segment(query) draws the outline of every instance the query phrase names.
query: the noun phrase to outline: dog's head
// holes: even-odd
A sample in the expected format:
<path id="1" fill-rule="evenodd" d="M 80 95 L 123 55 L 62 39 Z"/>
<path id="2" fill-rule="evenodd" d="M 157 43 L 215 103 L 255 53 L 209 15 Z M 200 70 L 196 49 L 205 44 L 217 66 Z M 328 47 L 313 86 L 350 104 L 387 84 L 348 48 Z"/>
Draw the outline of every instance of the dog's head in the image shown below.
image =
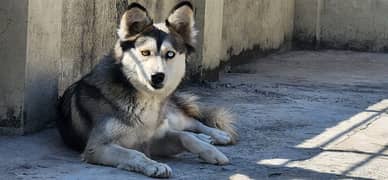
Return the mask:
<path id="1" fill-rule="evenodd" d="M 123 72 L 135 87 L 141 91 L 157 94 L 168 94 L 175 90 L 181 81 L 185 74 L 186 58 L 194 49 L 195 35 L 193 11 L 191 3 L 184 1 L 176 5 L 172 10 L 164 23 L 154 24 L 152 19 L 149 16 L 146 9 L 138 3 L 132 3 L 123 15 L 120 22 L 120 26 L 118 30 L 119 39 L 115 47 L 115 54 L 116 58 L 122 65 Z"/>

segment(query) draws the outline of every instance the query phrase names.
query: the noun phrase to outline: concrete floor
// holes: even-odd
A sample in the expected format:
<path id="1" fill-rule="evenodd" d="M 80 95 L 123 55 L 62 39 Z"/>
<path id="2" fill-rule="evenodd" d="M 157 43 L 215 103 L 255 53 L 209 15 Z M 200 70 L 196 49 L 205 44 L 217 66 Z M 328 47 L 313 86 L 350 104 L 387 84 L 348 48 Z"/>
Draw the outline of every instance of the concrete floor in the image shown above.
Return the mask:
<path id="1" fill-rule="evenodd" d="M 178 157 L 160 160 L 172 166 L 174 179 L 289 179 L 293 178 L 316 179 L 358 178 L 363 179 L 388 179 L 388 54 L 376 54 L 345 51 L 294 51 L 283 54 L 274 55 L 258 60 L 254 63 L 239 66 L 231 69 L 231 73 L 224 74 L 219 82 L 184 88 L 201 96 L 204 103 L 232 108 L 238 116 L 238 130 L 240 134 L 240 141 L 236 146 L 219 147 L 231 160 L 232 164 L 225 166 L 206 165 L 191 154 L 183 154 Z M 20 137 L 0 137 L 0 179 L 120 179 L 147 179 L 141 175 L 112 168 L 86 164 L 81 162 L 77 154 L 65 148 L 53 128 L 37 134 Z"/>

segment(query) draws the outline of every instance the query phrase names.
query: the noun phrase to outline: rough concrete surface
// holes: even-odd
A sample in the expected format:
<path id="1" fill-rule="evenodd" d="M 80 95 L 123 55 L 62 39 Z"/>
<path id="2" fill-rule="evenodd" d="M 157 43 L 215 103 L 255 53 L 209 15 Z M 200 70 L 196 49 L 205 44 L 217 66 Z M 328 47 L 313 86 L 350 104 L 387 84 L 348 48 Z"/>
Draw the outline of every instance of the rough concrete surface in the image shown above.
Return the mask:
<path id="1" fill-rule="evenodd" d="M 388 73 L 388 54 L 357 53 L 346 51 L 324 51 L 320 52 L 302 51 L 294 51 L 289 53 L 274 55 L 258 60 L 254 63 L 239 66 L 231 69 L 231 73 L 224 74 L 219 82 L 201 85 L 191 85 L 184 88 L 200 95 L 204 104 L 229 107 L 237 114 L 238 120 L 237 128 L 240 133 L 240 142 L 235 146 L 219 147 L 231 160 L 231 165 L 215 166 L 202 163 L 198 158 L 190 154 L 185 154 L 169 159 L 159 159 L 173 168 L 173 179 L 286 179 L 296 178 L 309 179 L 336 179 L 340 178 L 381 179 L 388 179 Z M 145 176 L 109 167 L 91 165 L 81 162 L 78 155 L 64 147 L 55 129 L 50 129 L 37 134 L 20 137 L 0 137 L 0 179 L 142 179 L 146 179 Z"/>
<path id="2" fill-rule="evenodd" d="M 12 0 L 2 0 L 0 3 L 0 54 L 1 58 L 0 73 L 0 132 L 15 131 L 15 134 L 18 134 L 22 126 L 22 122 L 21 118 L 23 109 L 24 87 L 25 65 L 26 49 L 27 22 L 28 14 L 26 10 L 27 8 L 27 0 L 22 0 L 17 2 Z M 9 48 L 9 44 L 13 44 L 13 48 Z"/>
<path id="3" fill-rule="evenodd" d="M 254 49 L 254 50 L 267 51 L 280 48 L 283 45 L 292 39 L 294 26 L 294 14 L 295 0 L 248 0 L 242 1 L 228 0 L 224 0 L 224 7 L 223 12 L 224 12 L 222 32 L 222 38 L 221 59 L 225 61 L 229 60 L 232 55 L 240 55 L 245 52 Z"/>
<path id="4" fill-rule="evenodd" d="M 388 25 L 388 21 L 386 17 L 388 9 L 388 1 L 384 0 L 344 0 L 340 1 L 336 0 L 295 0 L 294 38 L 295 45 L 305 48 L 312 48 L 316 47 L 325 48 L 348 49 L 355 50 L 379 52 L 386 52 L 388 48 L 388 35 L 387 31 Z"/>
<path id="5" fill-rule="evenodd" d="M 62 11 L 61 47 L 59 47 L 61 54 L 59 72 L 60 72 L 59 83 L 59 92 L 60 94 L 71 84 L 91 70 L 98 62 L 102 56 L 108 53 L 109 49 L 113 48 L 114 44 L 117 40 L 116 32 L 118 27 L 117 24 L 129 3 L 138 2 L 146 7 L 155 23 L 163 22 L 168 16 L 171 10 L 179 0 L 166 0 L 162 1 L 154 0 L 113 0 L 109 1 L 101 0 L 73 0 L 71 1 L 59 1 L 63 4 Z M 204 9 L 205 5 L 204 0 L 197 0 L 192 2 L 196 8 L 195 15 L 196 27 L 203 30 L 203 23 Z M 202 34 L 205 33 L 201 31 L 198 35 L 198 48 L 195 57 L 189 62 L 190 72 L 198 70 L 202 53 L 201 47 L 202 43 Z"/>
<path id="6" fill-rule="evenodd" d="M 0 134 L 7 133 L 18 134 L 32 132 L 40 129 L 49 121 L 53 121 L 55 113 L 54 107 L 58 95 L 57 90 L 58 72 L 57 61 L 60 57 L 60 37 L 61 22 L 56 20 L 61 19 L 61 3 L 52 1 L 48 2 L 41 0 L 28 1 L 24 0 L 18 2 L 14 1 L 6 0 L 0 2 L 0 55 L 1 59 L 0 74 Z"/>
<path id="7" fill-rule="evenodd" d="M 28 15 L 27 38 L 25 66 L 24 89 L 23 126 L 23 133 L 33 132 L 44 128 L 46 123 L 55 120 L 55 107 L 58 94 L 58 64 L 57 60 L 60 59 L 60 51 L 59 47 L 61 46 L 61 22 L 56 21 L 62 17 L 61 13 L 62 7 L 61 2 L 48 2 L 43 0 L 28 1 Z M 23 78 L 19 76 L 18 78 Z"/>

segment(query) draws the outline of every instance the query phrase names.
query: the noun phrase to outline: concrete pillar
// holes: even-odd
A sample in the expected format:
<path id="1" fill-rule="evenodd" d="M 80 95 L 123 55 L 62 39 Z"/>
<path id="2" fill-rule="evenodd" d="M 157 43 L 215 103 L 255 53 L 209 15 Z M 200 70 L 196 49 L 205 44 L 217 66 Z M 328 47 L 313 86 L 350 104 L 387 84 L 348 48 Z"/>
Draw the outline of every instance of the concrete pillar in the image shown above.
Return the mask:
<path id="1" fill-rule="evenodd" d="M 0 55 L 2 58 L 0 69 L 0 134 L 21 134 L 34 131 L 43 127 L 54 120 L 55 114 L 55 105 L 57 97 L 57 81 L 58 83 L 57 63 L 60 57 L 61 19 L 62 6 L 60 1 L 33 0 L 33 1 L 22 0 L 18 1 L 10 0 L 2 0 L 0 3 L 0 13 L 2 13 L 0 23 Z"/>
<path id="2" fill-rule="evenodd" d="M 204 25 L 203 32 L 202 60 L 202 72 L 201 79 L 205 79 L 211 81 L 218 80 L 218 71 L 217 67 L 221 64 L 220 63 L 221 58 L 222 38 L 223 14 L 224 0 L 214 0 L 210 1 L 205 1 Z"/>
<path id="3" fill-rule="evenodd" d="M 61 73 L 59 77 L 59 94 L 61 95 L 66 88 L 81 77 L 90 71 L 103 55 L 107 54 L 117 40 L 116 33 L 118 19 L 124 11 L 128 3 L 126 0 L 72 0 L 70 1 L 63 1 L 62 22 L 61 36 L 62 34 L 60 53 L 61 53 L 59 71 Z"/>

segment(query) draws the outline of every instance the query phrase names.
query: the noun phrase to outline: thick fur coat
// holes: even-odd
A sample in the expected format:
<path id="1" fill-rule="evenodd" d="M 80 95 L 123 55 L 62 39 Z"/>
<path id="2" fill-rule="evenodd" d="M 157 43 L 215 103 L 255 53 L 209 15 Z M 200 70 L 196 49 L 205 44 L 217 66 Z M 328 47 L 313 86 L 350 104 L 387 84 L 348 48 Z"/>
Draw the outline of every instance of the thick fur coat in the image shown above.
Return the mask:
<path id="1" fill-rule="evenodd" d="M 186 58 L 194 50 L 195 36 L 193 9 L 191 3 L 185 1 L 175 5 L 165 23 L 154 24 L 144 7 L 136 3 L 131 4 L 122 17 L 118 34 L 119 38 L 112 52 L 101 59 L 100 63 L 95 66 L 93 70 L 67 89 L 59 101 L 58 109 L 59 117 L 57 123 L 59 131 L 65 143 L 72 148 L 81 152 L 84 160 L 89 163 L 111 166 L 142 173 L 148 176 L 157 177 L 170 177 L 172 172 L 168 165 L 151 160 L 151 156 L 168 156 L 187 151 L 197 154 L 206 162 L 214 164 L 225 164 L 229 162 L 228 158 L 212 144 L 219 144 L 223 145 L 234 143 L 237 136 L 233 127 L 233 119 L 230 113 L 224 109 L 210 108 L 205 108 L 197 102 L 198 98 L 190 94 L 180 94 L 175 91 L 185 74 Z"/>

